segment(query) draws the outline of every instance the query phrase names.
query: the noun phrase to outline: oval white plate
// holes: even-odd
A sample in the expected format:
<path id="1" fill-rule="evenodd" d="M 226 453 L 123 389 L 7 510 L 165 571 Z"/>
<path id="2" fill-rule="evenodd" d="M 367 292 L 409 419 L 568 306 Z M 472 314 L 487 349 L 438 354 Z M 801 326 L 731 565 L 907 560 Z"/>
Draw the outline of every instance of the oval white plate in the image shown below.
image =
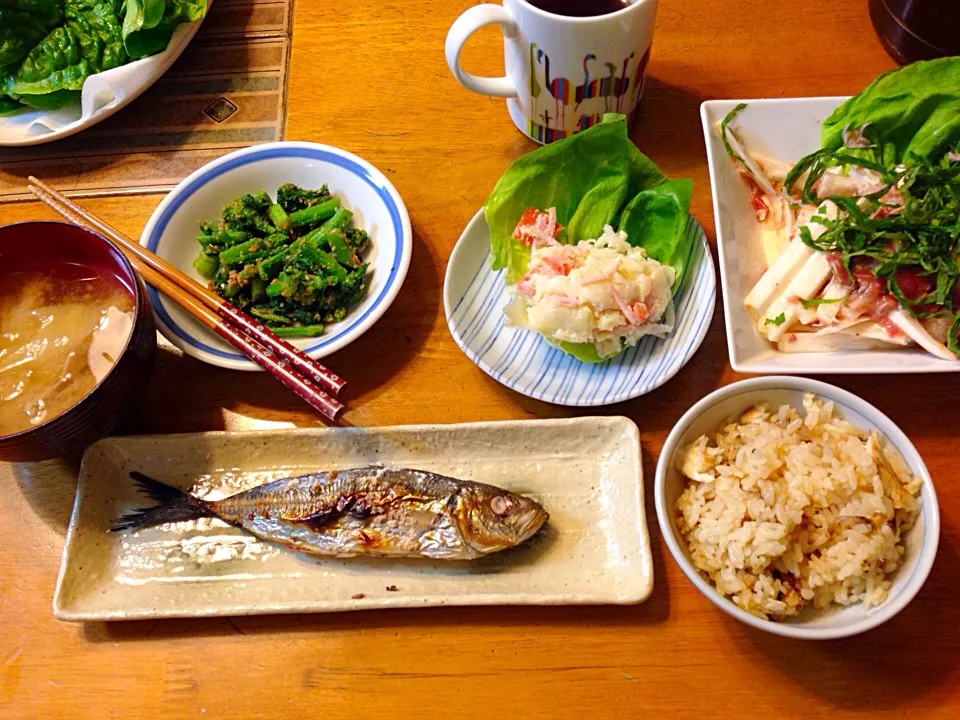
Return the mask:
<path id="1" fill-rule="evenodd" d="M 42 144 L 73 135 L 108 118 L 137 98 L 158 80 L 180 56 L 199 29 L 204 17 L 194 22 L 184 24 L 176 28 L 169 44 L 165 51 L 89 77 L 84 82 L 80 105 L 67 107 L 57 111 L 31 110 L 0 118 L 0 146 L 29 146 Z M 214 0 L 207 0 L 207 15 Z"/>
<path id="2" fill-rule="evenodd" d="M 273 196 L 280 185 L 289 182 L 313 189 L 325 184 L 354 214 L 353 226 L 368 230 L 372 243 L 364 258 L 370 265 L 366 294 L 343 321 L 328 325 L 324 336 L 292 339 L 293 344 L 315 359 L 327 356 L 359 337 L 386 311 L 401 287 L 409 265 L 413 236 L 407 211 L 397 191 L 382 173 L 361 158 L 335 147 L 305 142 L 282 142 L 259 145 L 233 152 L 202 167 L 180 183 L 155 210 L 141 236 L 141 244 L 206 286 L 207 282 L 191 266 L 200 249 L 196 239 L 200 220 L 219 220 L 224 206 L 246 193 L 265 190 Z M 234 369 L 256 370 L 260 368 L 207 328 L 203 327 L 179 306 L 152 288 L 148 290 L 158 326 L 165 338 L 188 354 L 211 364 Z"/>
<path id="3" fill-rule="evenodd" d="M 444 303 L 448 326 L 455 341 L 469 358 L 495 380 L 526 396 L 561 405 L 584 407 L 611 404 L 638 397 L 664 384 L 686 364 L 699 347 L 708 329 L 715 307 L 716 278 L 707 240 L 698 222 L 691 215 L 685 231 L 696 236 L 690 267 L 675 297 L 677 313 L 676 330 L 665 340 L 648 337 L 613 359 L 593 365 L 584 363 L 550 345 L 537 333 L 504 326 L 503 309 L 510 299 L 501 272 L 494 273 L 490 267 L 490 245 L 488 228 L 481 209 L 466 227 L 451 255 L 447 268 L 444 286 Z"/>

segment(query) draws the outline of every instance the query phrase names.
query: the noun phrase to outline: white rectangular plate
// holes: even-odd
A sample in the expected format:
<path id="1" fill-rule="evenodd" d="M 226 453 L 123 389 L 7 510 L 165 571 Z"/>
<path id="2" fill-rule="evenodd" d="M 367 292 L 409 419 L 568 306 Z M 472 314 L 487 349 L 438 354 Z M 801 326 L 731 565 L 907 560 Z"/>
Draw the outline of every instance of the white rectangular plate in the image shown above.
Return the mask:
<path id="1" fill-rule="evenodd" d="M 54 600 L 54 616 L 69 621 L 317 612 L 438 605 L 639 603 L 649 596 L 653 584 L 651 551 L 645 518 L 639 434 L 634 422 L 622 417 L 593 417 L 562 420 L 531 420 L 473 424 L 295 430 L 110 438 L 92 446 L 84 457 Z M 272 480 L 321 470 L 349 468 L 374 463 L 427 470 L 462 479 L 485 482 L 533 497 L 551 513 L 547 526 L 525 546 L 470 562 L 310 557 L 263 542 L 219 520 L 208 518 L 122 534 L 107 532 L 116 516 L 152 503 L 138 493 L 128 475 L 132 469 L 201 496 L 222 497 Z"/>
<path id="2" fill-rule="evenodd" d="M 701 118 L 706 143 L 716 225 L 727 340 L 731 366 L 736 371 L 746 373 L 801 374 L 836 373 L 916 373 L 960 371 L 960 363 L 939 359 L 918 348 L 820 353 L 782 353 L 758 333 L 743 304 L 743 300 L 765 270 L 760 228 L 750 207 L 748 190 L 726 152 L 717 125 L 738 103 L 745 102 L 748 106 L 736 117 L 735 124 L 748 149 L 791 163 L 820 148 L 820 125 L 846 97 L 815 97 L 788 99 L 717 100 L 701 104 Z"/>

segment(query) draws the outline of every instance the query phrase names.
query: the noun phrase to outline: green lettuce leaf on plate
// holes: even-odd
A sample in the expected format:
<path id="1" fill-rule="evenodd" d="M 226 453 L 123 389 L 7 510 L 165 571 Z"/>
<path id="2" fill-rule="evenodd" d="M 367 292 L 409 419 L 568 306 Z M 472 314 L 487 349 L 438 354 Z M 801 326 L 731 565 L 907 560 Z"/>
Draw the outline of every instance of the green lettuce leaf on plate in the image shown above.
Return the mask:
<path id="1" fill-rule="evenodd" d="M 27 54 L 47 33 L 54 23 L 47 23 L 39 16 L 20 10 L 13 10 L 0 5 L 0 72 L 14 65 L 24 58 Z"/>
<path id="2" fill-rule="evenodd" d="M 126 62 L 116 4 L 110 1 L 84 0 L 66 0 L 64 13 L 66 18 L 64 24 L 52 30 L 30 51 L 6 84 L 6 93 L 26 105 L 43 110 L 55 109 L 76 101 L 87 77 L 91 75 L 120 66 Z"/>
<path id="3" fill-rule="evenodd" d="M 123 22 L 123 40 L 127 54 L 132 58 L 140 58 L 160 52 L 166 48 L 177 26 L 202 18 L 206 10 L 206 0 L 127 0 Z"/>
<path id="4" fill-rule="evenodd" d="M 531 249 L 513 238 L 513 232 L 524 210 L 529 207 L 544 210 L 555 206 L 558 221 L 565 229 L 558 239 L 566 244 L 599 237 L 607 223 L 627 233 L 630 244 L 644 248 L 650 257 L 677 270 L 674 291 L 679 286 L 688 263 L 693 242 L 685 232 L 692 187 L 691 180 L 669 180 L 628 138 L 626 116 L 608 113 L 601 123 L 561 141 L 547 145 L 517 159 L 502 176 L 487 199 L 483 210 L 489 228 L 493 270 L 506 269 L 505 278 L 509 286 L 516 284 L 527 271 Z M 549 342 L 584 362 L 596 363 L 608 358 L 600 357 L 593 343 Z"/>
<path id="5" fill-rule="evenodd" d="M 824 148 L 835 150 L 843 147 L 844 130 L 869 127 L 870 136 L 883 144 L 882 158 L 892 162 L 907 160 L 934 160 L 960 140 L 960 56 L 915 63 L 880 75 L 865 89 L 839 106 L 825 121 L 821 129 L 821 143 Z"/>
<path id="6" fill-rule="evenodd" d="M 692 190 L 692 181 L 688 179 L 663 180 L 653 187 L 639 191 L 628 203 L 622 213 L 619 224 L 619 230 L 626 232 L 631 244 L 642 246 L 650 257 L 675 269 L 674 291 L 678 288 L 692 251 L 692 243 L 684 241 Z"/>
<path id="7" fill-rule="evenodd" d="M 0 0 L 0 116 L 12 114 L 23 107 L 16 100 L 7 96 L 7 87 L 12 81 L 12 75 L 19 63 L 52 27 L 63 21 L 63 0 Z"/>
<path id="8" fill-rule="evenodd" d="M 64 0 L 0 0 L 0 11 L 11 11 L 26 14 L 47 28 L 53 27 L 62 21 Z"/>
<path id="9" fill-rule="evenodd" d="M 21 110 L 23 106 L 17 101 L 7 97 L 0 96 L 0 117 L 12 114 Z"/>
<path id="10" fill-rule="evenodd" d="M 130 61 L 165 50 L 177 25 L 203 18 L 207 0 L 0 0 L 0 115 L 11 114 L 24 105 L 50 111 L 78 101 L 84 82 L 89 76 L 121 66 Z"/>

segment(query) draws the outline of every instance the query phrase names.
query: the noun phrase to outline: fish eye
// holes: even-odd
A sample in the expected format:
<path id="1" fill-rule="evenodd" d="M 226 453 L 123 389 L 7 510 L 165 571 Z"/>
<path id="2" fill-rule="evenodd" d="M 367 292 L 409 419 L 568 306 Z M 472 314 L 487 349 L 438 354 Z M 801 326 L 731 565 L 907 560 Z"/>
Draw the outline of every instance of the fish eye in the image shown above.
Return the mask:
<path id="1" fill-rule="evenodd" d="M 491 499 L 490 504 L 491 509 L 496 515 L 501 516 L 505 515 L 511 511 L 514 505 L 513 501 L 506 497 L 497 495 Z"/>

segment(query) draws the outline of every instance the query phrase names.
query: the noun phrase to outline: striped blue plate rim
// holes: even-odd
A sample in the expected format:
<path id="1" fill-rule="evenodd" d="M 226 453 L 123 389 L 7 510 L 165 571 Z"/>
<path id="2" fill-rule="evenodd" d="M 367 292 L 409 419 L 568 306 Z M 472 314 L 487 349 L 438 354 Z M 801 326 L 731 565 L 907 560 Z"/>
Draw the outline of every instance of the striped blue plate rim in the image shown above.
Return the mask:
<path id="1" fill-rule="evenodd" d="M 448 298 L 447 321 L 452 337 L 467 357 L 491 377 L 512 390 L 535 399 L 566 406 L 587 407 L 613 404 L 641 396 L 669 381 L 698 350 L 707 332 L 715 310 L 716 296 L 716 275 L 710 250 L 704 231 L 696 219 L 690 215 L 685 232 L 696 234 L 695 258 L 674 298 L 677 303 L 676 330 L 665 340 L 648 337 L 613 360 L 588 366 L 563 352 L 552 348 L 537 333 L 503 328 L 502 306 L 507 298 L 501 272 L 492 273 L 486 253 L 480 266 L 463 272 L 472 278 L 458 298 Z M 489 242 L 481 212 L 457 243 Z M 524 364 L 546 351 L 546 357 L 539 375 L 530 380 Z M 487 359 L 505 332 L 511 334 L 506 351 Z M 560 375 L 556 389 L 551 389 Z"/>

